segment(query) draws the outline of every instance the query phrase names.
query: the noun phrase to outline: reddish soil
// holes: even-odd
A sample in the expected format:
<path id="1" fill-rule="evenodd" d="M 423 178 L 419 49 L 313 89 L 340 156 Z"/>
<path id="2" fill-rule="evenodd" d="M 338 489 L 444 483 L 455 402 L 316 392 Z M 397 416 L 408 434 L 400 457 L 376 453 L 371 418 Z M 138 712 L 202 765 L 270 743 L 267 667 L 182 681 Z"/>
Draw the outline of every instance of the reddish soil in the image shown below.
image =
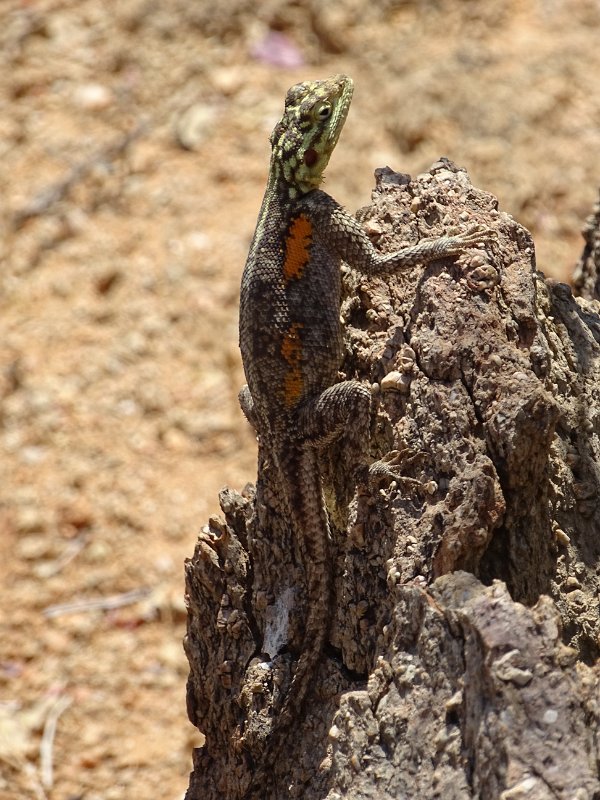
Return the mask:
<path id="1" fill-rule="evenodd" d="M 242 375 L 237 347 L 237 297 L 240 274 L 253 230 L 268 168 L 268 135 L 281 110 L 286 89 L 299 80 L 345 71 L 356 79 L 355 103 L 328 173 L 327 188 L 349 209 L 366 203 L 378 165 L 416 174 L 444 154 L 468 170 L 475 184 L 497 195 L 501 205 L 534 233 L 540 269 L 566 281 L 583 245 L 578 232 L 598 193 L 600 142 L 600 8 L 596 2 L 429 3 L 285 2 L 156 2 L 149 0 L 4 0 L 0 5 L 0 261 L 0 553 L 4 565 L 0 597 L 0 796 L 7 798 L 176 800 L 184 795 L 193 747 L 202 741 L 185 714 L 183 562 L 193 551 L 196 533 L 217 507 L 218 489 L 227 482 L 239 489 L 255 475 L 255 441 L 236 404 Z"/>

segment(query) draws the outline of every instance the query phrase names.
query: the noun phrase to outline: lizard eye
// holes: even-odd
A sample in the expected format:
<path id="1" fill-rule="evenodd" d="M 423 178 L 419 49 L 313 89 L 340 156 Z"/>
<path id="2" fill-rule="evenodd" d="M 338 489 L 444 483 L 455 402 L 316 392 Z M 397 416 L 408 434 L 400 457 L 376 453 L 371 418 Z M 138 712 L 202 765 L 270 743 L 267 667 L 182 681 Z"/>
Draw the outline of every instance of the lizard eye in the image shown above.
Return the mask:
<path id="1" fill-rule="evenodd" d="M 318 120 L 323 121 L 329 118 L 331 114 L 332 109 L 329 104 L 325 104 L 316 109 L 316 117 Z"/>

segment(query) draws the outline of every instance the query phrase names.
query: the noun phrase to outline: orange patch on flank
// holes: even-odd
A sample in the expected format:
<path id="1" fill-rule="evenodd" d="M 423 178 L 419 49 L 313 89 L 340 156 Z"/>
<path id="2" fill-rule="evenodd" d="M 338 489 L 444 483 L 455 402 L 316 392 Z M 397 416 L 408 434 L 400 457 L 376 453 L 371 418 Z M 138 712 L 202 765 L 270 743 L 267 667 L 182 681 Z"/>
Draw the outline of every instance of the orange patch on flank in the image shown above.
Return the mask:
<path id="1" fill-rule="evenodd" d="M 300 336 L 300 331 L 303 326 L 299 323 L 293 323 L 285 334 L 281 346 L 281 353 L 289 367 L 284 379 L 284 402 L 287 408 L 293 407 L 301 396 L 303 388 L 303 382 L 301 366 L 302 358 L 302 344 Z"/>
<path id="2" fill-rule="evenodd" d="M 286 241 L 283 269 L 285 281 L 301 278 L 304 269 L 310 258 L 310 248 L 312 241 L 312 224 L 309 218 L 301 214 L 293 220 L 290 226 Z"/>

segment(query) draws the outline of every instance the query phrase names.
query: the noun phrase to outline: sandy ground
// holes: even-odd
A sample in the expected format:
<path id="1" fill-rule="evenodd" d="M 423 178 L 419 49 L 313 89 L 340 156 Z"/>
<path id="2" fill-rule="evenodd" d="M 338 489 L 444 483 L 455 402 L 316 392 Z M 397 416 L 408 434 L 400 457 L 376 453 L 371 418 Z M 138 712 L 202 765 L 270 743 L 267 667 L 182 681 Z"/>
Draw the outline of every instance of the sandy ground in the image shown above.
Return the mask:
<path id="1" fill-rule="evenodd" d="M 286 88 L 300 80 L 346 71 L 356 82 L 354 106 L 328 172 L 327 189 L 351 210 L 368 202 L 374 168 L 385 165 L 415 175 L 444 154 L 468 169 L 474 183 L 498 196 L 500 205 L 534 233 L 541 270 L 567 281 L 583 245 L 579 232 L 600 184 L 600 7 L 597 2 L 380 2 L 227 2 L 56 0 L 0 0 L 0 559 L 0 795 L 5 798 L 177 800 L 185 794 L 192 750 L 202 740 L 185 715 L 183 563 L 209 515 L 216 512 L 218 489 L 227 483 L 239 489 L 255 476 L 255 444 L 235 400 L 243 378 L 237 348 L 237 303 L 239 280 L 262 195 L 268 163 L 268 134 L 280 113 Z"/>

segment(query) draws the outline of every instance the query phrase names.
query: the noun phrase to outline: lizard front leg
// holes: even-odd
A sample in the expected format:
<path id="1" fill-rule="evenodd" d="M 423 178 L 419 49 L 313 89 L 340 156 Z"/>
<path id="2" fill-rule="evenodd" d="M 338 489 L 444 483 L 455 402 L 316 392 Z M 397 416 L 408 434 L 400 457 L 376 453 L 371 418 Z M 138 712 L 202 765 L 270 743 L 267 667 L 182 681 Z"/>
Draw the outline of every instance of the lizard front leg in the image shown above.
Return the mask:
<path id="1" fill-rule="evenodd" d="M 455 235 L 436 238 L 425 238 L 413 245 L 391 253 L 381 253 L 374 247 L 357 219 L 351 215 L 338 203 L 323 191 L 316 191 L 306 197 L 303 202 L 310 211 L 314 226 L 328 247 L 349 265 L 367 275 L 389 274 L 424 265 L 437 259 L 459 256 L 469 248 L 495 240 L 496 236 L 495 232 L 482 226 L 475 226 L 469 230 Z"/>

